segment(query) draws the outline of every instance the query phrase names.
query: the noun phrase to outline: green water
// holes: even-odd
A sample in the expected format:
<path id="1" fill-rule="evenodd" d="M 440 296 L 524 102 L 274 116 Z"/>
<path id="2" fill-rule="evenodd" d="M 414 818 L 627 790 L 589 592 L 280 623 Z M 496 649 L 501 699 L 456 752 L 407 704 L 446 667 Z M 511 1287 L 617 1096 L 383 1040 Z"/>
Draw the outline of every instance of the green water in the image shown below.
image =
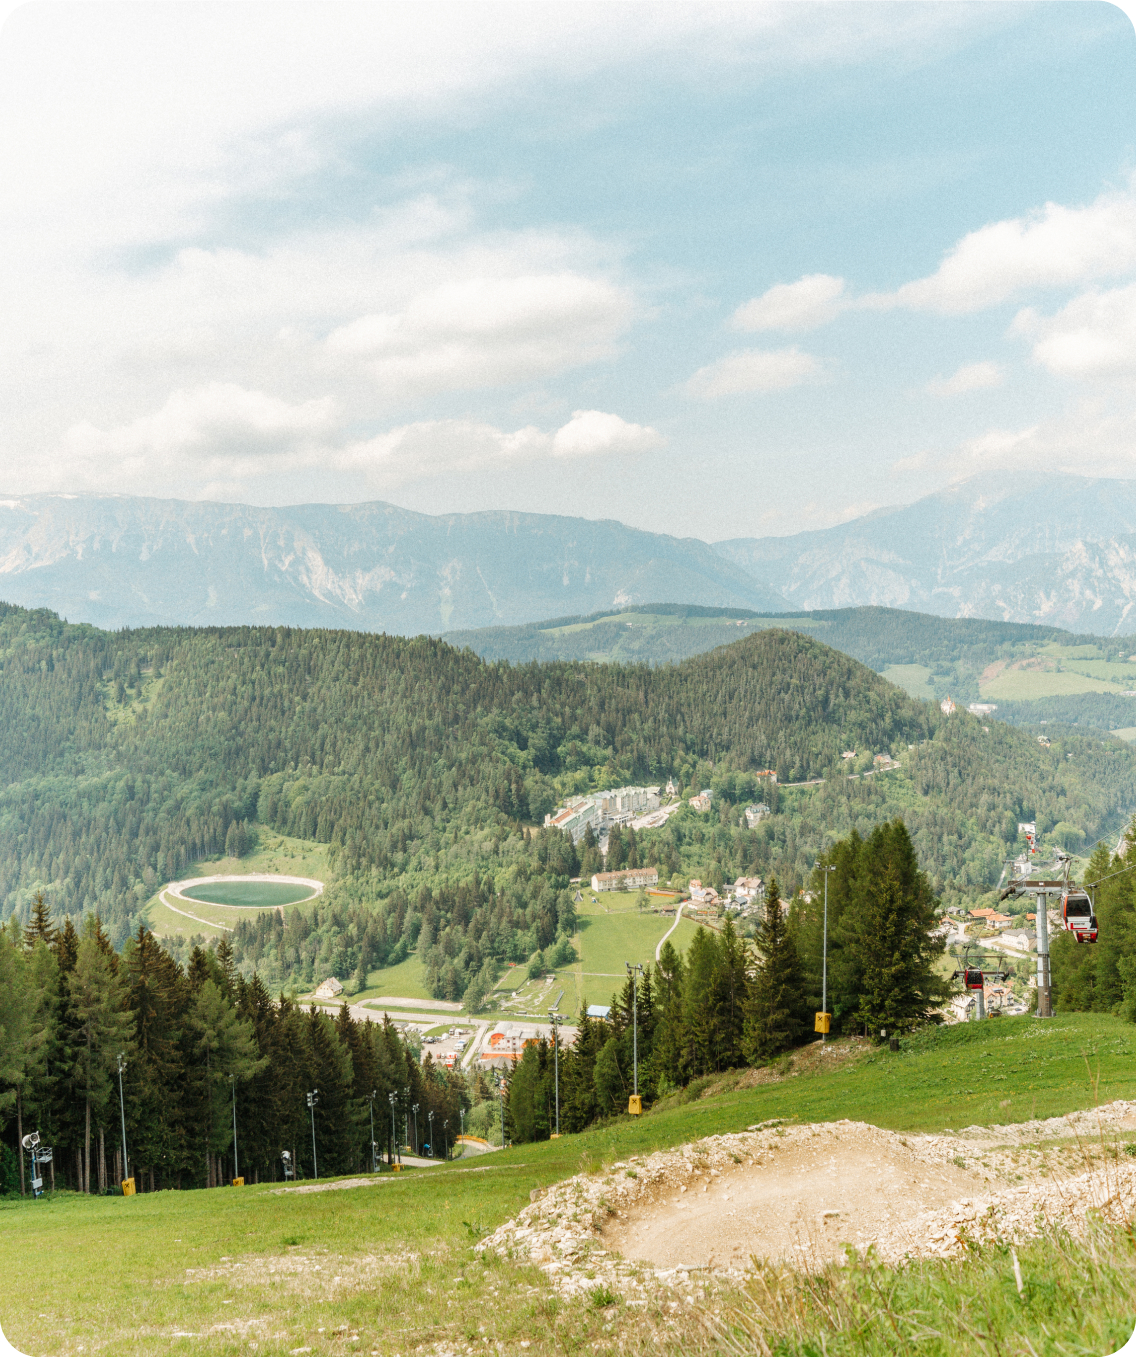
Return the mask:
<path id="1" fill-rule="evenodd" d="M 313 894 L 309 886 L 280 882 L 230 882 L 213 883 L 185 889 L 182 893 L 188 899 L 223 905 L 272 908 L 305 900 Z"/>

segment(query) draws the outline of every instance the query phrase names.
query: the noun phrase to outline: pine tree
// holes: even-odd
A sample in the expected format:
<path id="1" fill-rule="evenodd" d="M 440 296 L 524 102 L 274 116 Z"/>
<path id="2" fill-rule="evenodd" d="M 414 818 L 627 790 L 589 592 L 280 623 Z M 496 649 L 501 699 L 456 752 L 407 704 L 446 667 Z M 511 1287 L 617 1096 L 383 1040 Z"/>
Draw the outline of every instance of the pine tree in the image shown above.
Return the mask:
<path id="1" fill-rule="evenodd" d="M 112 1085 L 112 1074 L 120 1054 L 130 1056 L 133 1050 L 134 1020 L 128 1009 L 128 990 L 102 947 L 96 920 L 91 917 L 79 942 L 74 969 L 67 975 L 69 1032 L 68 1048 L 72 1085 L 84 1106 L 84 1132 L 82 1166 L 83 1190 L 90 1192 L 91 1141 L 92 1123 L 103 1124 L 106 1118 Z"/>
<path id="2" fill-rule="evenodd" d="M 926 1020 L 950 994 L 950 984 L 934 972 L 934 962 L 944 949 L 942 937 L 932 933 L 939 913 L 926 875 L 919 870 L 914 850 L 902 820 L 897 819 L 875 829 L 863 848 L 857 890 L 842 918 L 840 928 L 844 944 L 859 975 L 857 1019 L 873 1037 L 883 1028 L 891 1035 L 903 1032 Z"/>
<path id="3" fill-rule="evenodd" d="M 757 943 L 759 958 L 755 974 L 749 987 L 742 1045 L 746 1058 L 755 1066 L 776 1057 L 798 1042 L 805 1029 L 805 1002 L 803 974 L 795 943 L 787 928 L 776 877 L 770 879 L 767 889 L 764 921 Z"/>
<path id="4" fill-rule="evenodd" d="M 32 947 L 37 940 L 43 940 L 50 948 L 55 942 L 58 932 L 50 920 L 50 908 L 42 891 L 38 891 L 33 900 L 31 917 L 24 931 L 24 942 L 27 947 Z"/>

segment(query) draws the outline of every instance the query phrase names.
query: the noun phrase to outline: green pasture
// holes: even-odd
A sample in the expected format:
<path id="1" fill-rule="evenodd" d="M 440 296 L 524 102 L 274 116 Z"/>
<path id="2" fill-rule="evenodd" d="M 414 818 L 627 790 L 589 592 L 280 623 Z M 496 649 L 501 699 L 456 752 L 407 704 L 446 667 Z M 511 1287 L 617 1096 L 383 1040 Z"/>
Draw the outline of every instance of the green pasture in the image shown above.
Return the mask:
<path id="1" fill-rule="evenodd" d="M 983 700 L 1025 701 L 1090 692 L 1119 693 L 1127 686 L 1066 668 L 1057 670 L 1005 670 L 995 678 L 981 683 L 980 687 Z"/>
<path id="2" fill-rule="evenodd" d="M 425 987 L 425 970 L 416 952 L 410 954 L 405 960 L 397 965 L 371 971 L 368 975 L 368 987 L 357 996 L 352 996 L 352 1002 L 359 1002 L 365 999 L 383 996 L 422 999 L 434 998 Z"/>
<path id="3" fill-rule="evenodd" d="M 1114 736 L 1123 740 L 1129 743 L 1136 743 L 1136 727 L 1131 727 L 1127 728 L 1119 728 L 1109 732 Z"/>
<path id="4" fill-rule="evenodd" d="M 524 1343 L 529 1357 L 582 1352 L 602 1345 L 629 1352 L 717 1352 L 696 1309 L 681 1324 L 652 1309 L 558 1301 L 543 1276 L 530 1266 L 474 1255 L 475 1240 L 529 1204 L 532 1191 L 577 1172 L 776 1118 L 823 1122 L 849 1117 L 906 1132 L 958 1130 L 970 1124 L 1058 1115 L 1116 1098 L 1136 1098 L 1136 1029 L 1112 1016 L 1072 1014 L 1047 1021 L 1003 1018 L 923 1033 L 904 1041 L 901 1052 L 874 1051 L 834 1072 L 804 1074 L 751 1089 L 730 1088 L 731 1077 L 706 1080 L 639 1120 L 620 1118 L 584 1133 L 495 1153 L 484 1160 L 381 1177 L 369 1185 L 326 1193 L 274 1195 L 271 1186 L 106 1198 L 75 1197 L 0 1203 L 0 1267 L 12 1281 L 0 1302 L 0 1322 L 8 1339 L 31 1357 L 95 1352 L 131 1357 L 200 1354 L 372 1353 L 518 1351 Z M 1136 1319 L 1131 1284 L 1117 1296 L 1094 1274 L 1087 1247 L 1079 1286 L 1042 1305 L 1062 1260 L 1040 1244 L 1018 1250 L 1024 1276 L 1039 1279 L 1034 1308 L 1016 1311 L 1038 1354 L 1109 1352 L 1110 1346 L 1083 1347 L 1094 1334 L 1120 1346 Z M 938 1272 L 878 1270 L 871 1279 L 881 1299 L 921 1277 L 929 1278 L 922 1304 L 947 1305 L 952 1289 L 930 1287 Z M 1017 1302 L 1008 1262 L 992 1269 L 984 1304 Z M 958 1342 L 910 1349 L 935 1354 L 1016 1352 L 1019 1348 Z M 825 1350 L 837 1357 L 894 1351 L 829 1337 Z M 801 1356 L 823 1350 L 817 1343 L 776 1349 Z M 982 1255 L 963 1276 L 982 1280 Z"/>
<path id="5" fill-rule="evenodd" d="M 881 672 L 881 676 L 893 684 L 903 689 L 911 696 L 918 699 L 932 700 L 936 695 L 929 682 L 932 672 L 928 667 L 915 664 L 907 665 L 890 665 Z"/>

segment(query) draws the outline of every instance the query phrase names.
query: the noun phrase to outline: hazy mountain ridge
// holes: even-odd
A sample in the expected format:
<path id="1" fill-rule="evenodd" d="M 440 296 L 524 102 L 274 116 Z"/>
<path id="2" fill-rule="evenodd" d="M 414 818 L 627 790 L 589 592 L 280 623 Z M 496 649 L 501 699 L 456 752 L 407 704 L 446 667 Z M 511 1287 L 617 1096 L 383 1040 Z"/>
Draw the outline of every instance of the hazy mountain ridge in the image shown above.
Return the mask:
<path id="1" fill-rule="evenodd" d="M 701 541 L 647 533 L 616 522 L 502 511 L 432 516 L 381 503 L 274 508 L 114 496 L 41 495 L 0 500 L 0 596 L 23 606 L 49 608 L 70 619 L 106 626 L 282 624 L 380 630 L 406 634 L 529 621 L 534 617 L 579 612 L 657 598 L 759 609 L 780 608 L 781 598 Z"/>
<path id="2" fill-rule="evenodd" d="M 845 524 L 788 537 L 735 539 L 716 543 L 716 550 L 780 591 L 792 607 L 811 611 L 871 604 L 919 610 L 950 617 L 985 617 L 1025 623 L 1041 623 L 1106 635 L 1136 629 L 1136 482 L 1054 475 L 972 479 L 906 506 L 879 510 Z"/>

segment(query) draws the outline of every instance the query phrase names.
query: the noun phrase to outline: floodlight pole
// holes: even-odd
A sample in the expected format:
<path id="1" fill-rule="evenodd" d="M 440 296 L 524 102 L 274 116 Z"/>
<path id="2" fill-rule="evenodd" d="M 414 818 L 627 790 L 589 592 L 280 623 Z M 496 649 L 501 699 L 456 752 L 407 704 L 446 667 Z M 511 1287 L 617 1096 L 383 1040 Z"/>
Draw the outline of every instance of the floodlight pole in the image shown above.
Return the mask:
<path id="1" fill-rule="evenodd" d="M 390 1159 L 392 1166 L 395 1160 L 395 1094 L 392 1090 L 388 1095 L 391 1112 L 391 1128 Z"/>
<path id="2" fill-rule="evenodd" d="M 448 1161 L 448 1152 L 449 1148 L 448 1143 L 448 1118 L 443 1121 L 443 1147 L 444 1149 L 443 1158 Z"/>
<path id="3" fill-rule="evenodd" d="M 555 1111 L 555 1132 L 558 1137 L 560 1133 L 559 1116 L 558 1048 L 558 1028 L 563 1019 L 553 1010 L 549 1010 L 549 1016 L 552 1027 L 554 1050 L 554 1063 Z"/>
<path id="4" fill-rule="evenodd" d="M 419 1108 L 419 1104 L 415 1103 L 412 1107 L 415 1134 L 414 1139 L 414 1148 L 416 1157 L 420 1153 L 419 1136 L 417 1126 L 417 1113 Z"/>
<path id="5" fill-rule="evenodd" d="M 373 1110 L 377 1090 L 372 1090 L 369 1100 L 370 1120 L 370 1133 L 372 1156 L 372 1173 L 377 1172 L 377 1168 L 375 1152 L 374 1121 Z"/>
<path id="6" fill-rule="evenodd" d="M 310 1111 L 313 1154 L 313 1172 L 314 1178 L 318 1180 L 318 1166 L 314 1125 L 314 1108 L 318 1100 L 318 1089 L 310 1091 L 307 1095 L 307 1105 Z"/>
<path id="7" fill-rule="evenodd" d="M 235 1074 L 231 1073 L 229 1077 L 232 1085 L 232 1107 L 233 1129 L 233 1145 L 234 1155 L 233 1178 L 239 1178 L 239 1165 L 237 1139 L 236 1103 L 235 1098 Z"/>
<path id="8" fill-rule="evenodd" d="M 634 1096 L 638 1096 L 637 1070 L 637 976 L 643 974 L 643 968 L 641 964 L 625 963 L 628 975 L 631 981 L 633 1004 L 633 1092 Z"/>
<path id="9" fill-rule="evenodd" d="M 125 1124 L 123 1086 L 122 1077 L 126 1064 L 123 1054 L 119 1053 L 117 1058 L 118 1076 L 120 1092 L 120 1110 L 122 1134 L 123 1160 L 123 1174 L 124 1180 L 129 1178 Z"/>
<path id="10" fill-rule="evenodd" d="M 827 932 L 828 898 L 828 888 L 829 874 L 837 869 L 834 865 L 825 865 L 820 868 L 824 874 L 824 908 L 822 954 L 822 1013 L 827 1013 Z M 826 1043 L 826 1033 L 822 1032 L 822 1045 Z"/>

